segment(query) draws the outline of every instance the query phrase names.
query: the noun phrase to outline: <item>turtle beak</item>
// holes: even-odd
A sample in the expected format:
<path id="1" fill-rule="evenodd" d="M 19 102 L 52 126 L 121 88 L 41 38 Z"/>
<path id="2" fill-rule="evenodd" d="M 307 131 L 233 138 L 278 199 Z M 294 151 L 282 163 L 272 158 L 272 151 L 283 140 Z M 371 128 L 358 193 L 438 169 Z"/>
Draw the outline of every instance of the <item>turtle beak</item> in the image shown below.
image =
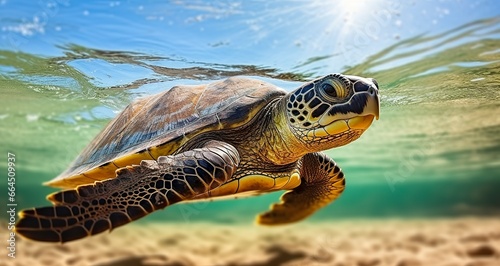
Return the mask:
<path id="1" fill-rule="evenodd" d="M 370 80 L 371 80 L 373 85 L 371 87 L 375 90 L 374 94 L 375 94 L 377 104 L 376 105 L 376 109 L 374 113 L 376 120 L 379 120 L 380 104 L 380 99 L 378 89 L 379 91 L 379 86 L 377 81 L 375 79 L 371 78 Z"/>
<path id="2" fill-rule="evenodd" d="M 378 120 L 379 118 L 380 103 L 378 95 L 378 90 L 370 88 L 366 91 L 358 93 L 358 97 L 361 98 L 366 97 L 366 104 L 362 111 L 359 115 L 352 118 L 348 119 L 348 125 L 350 129 L 358 129 L 365 130 L 370 127 L 373 121 L 374 117 Z"/>
<path id="3" fill-rule="evenodd" d="M 367 102 L 362 114 L 360 115 L 374 115 L 377 121 L 379 119 L 380 111 L 380 102 L 378 90 L 375 86 L 371 86 L 366 92 L 362 92 L 368 94 L 367 97 Z"/>
<path id="4" fill-rule="evenodd" d="M 355 117 L 363 117 L 367 121 L 372 121 L 374 117 L 378 120 L 380 111 L 380 103 L 378 91 L 377 87 L 373 85 L 364 90 L 355 93 L 348 102 L 341 104 L 337 105 L 333 105 L 318 121 L 321 126 L 325 126 L 330 124 L 334 121 L 341 120 L 351 119 Z"/>
<path id="5" fill-rule="evenodd" d="M 344 75 L 348 78 L 355 84 L 355 89 L 355 94 L 366 94 L 367 98 L 365 107 L 363 111 L 360 115 L 373 115 L 377 120 L 379 119 L 380 111 L 379 87 L 378 83 L 375 79 L 371 78 L 365 78 L 356 76 L 348 75 Z M 356 86 L 356 85 L 361 83 L 363 86 Z"/>

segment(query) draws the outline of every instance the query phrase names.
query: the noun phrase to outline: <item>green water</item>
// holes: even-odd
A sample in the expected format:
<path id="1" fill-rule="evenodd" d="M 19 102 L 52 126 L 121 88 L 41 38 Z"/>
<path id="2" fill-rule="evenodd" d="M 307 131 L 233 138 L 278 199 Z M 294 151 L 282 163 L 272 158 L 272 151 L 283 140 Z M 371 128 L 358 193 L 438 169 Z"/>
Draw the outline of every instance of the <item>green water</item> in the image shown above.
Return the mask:
<path id="1" fill-rule="evenodd" d="M 318 213 L 311 220 L 378 217 L 447 217 L 475 215 L 488 216 L 500 214 L 500 31 L 500 17 L 489 17 L 451 26 L 446 30 L 415 34 L 392 40 L 390 44 L 373 51 L 367 48 L 367 55 L 358 60 L 344 60 L 351 49 L 342 54 L 317 51 L 313 54 L 296 55 L 301 58 L 296 64 L 275 63 L 258 57 L 254 62 L 246 57 L 238 63 L 231 45 L 212 43 L 219 53 L 230 53 L 220 63 L 206 54 L 200 55 L 198 50 L 188 50 L 188 57 L 168 53 L 159 55 L 149 46 L 136 50 L 133 43 L 123 49 L 123 42 L 116 47 L 108 43 L 99 49 L 84 45 L 89 40 L 76 38 L 76 44 L 65 42 L 52 46 L 57 53 L 0 48 L 0 148 L 0 174 L 7 177 L 7 151 L 16 155 L 16 199 L 18 209 L 46 205 L 45 195 L 55 190 L 40 185 L 61 173 L 107 122 L 135 98 L 165 90 L 176 84 L 198 84 L 235 75 L 245 75 L 263 79 L 291 91 L 305 81 L 330 72 L 336 72 L 376 78 L 381 88 L 381 118 L 357 141 L 345 147 L 327 151 L 341 166 L 347 178 L 347 189 L 339 200 Z M 269 204 L 277 200 L 281 192 L 253 198 L 173 206 L 147 217 L 145 221 L 162 220 L 183 222 L 205 220 L 230 223 L 252 221 L 254 215 L 267 209 Z M 1 202 L 7 202 L 6 182 L 4 178 L 0 193 Z M 117 26 L 118 33 L 126 34 L 126 29 Z M 337 60 L 346 61 L 345 65 L 331 64 Z M 180 43 L 171 42 L 175 53 Z M 0 217 L 7 215 L 2 210 Z"/>

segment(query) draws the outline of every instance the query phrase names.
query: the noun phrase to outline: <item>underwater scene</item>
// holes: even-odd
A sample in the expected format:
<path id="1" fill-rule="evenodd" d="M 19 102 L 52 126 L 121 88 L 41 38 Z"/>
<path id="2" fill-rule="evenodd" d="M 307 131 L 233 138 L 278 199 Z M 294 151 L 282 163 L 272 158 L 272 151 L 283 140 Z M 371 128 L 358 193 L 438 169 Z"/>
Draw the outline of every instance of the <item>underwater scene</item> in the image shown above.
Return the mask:
<path id="1" fill-rule="evenodd" d="M 144 1 L 0 0 L 0 172 L 3 177 L 0 186 L 1 265 L 382 265 L 500 265 L 500 7 L 495 0 L 461 1 L 450 0 L 434 1 L 354 0 L 324 1 Z M 137 99 L 163 92 L 177 85 L 201 85 L 235 76 L 244 76 L 268 82 L 290 92 L 307 82 L 332 73 L 340 73 L 376 79 L 379 87 L 380 115 L 359 139 L 347 145 L 325 151 L 344 172 L 346 188 L 339 198 L 303 221 L 288 225 L 268 227 L 255 225 L 255 217 L 280 200 L 283 191 L 235 199 L 176 204 L 115 230 L 65 244 L 36 242 L 16 235 L 12 224 L 19 220 L 18 212 L 24 209 L 52 205 L 45 197 L 59 189 L 43 185 L 63 172 L 101 130 L 129 104 Z"/>

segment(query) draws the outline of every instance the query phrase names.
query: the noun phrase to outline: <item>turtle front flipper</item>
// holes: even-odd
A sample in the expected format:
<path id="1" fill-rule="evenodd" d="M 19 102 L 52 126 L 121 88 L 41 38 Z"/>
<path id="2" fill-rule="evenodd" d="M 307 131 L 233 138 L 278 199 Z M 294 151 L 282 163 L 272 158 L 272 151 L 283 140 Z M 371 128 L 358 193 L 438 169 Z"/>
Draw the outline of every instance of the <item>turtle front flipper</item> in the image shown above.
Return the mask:
<path id="1" fill-rule="evenodd" d="M 97 234 L 123 225 L 140 218 L 152 212 L 181 201 L 190 199 L 219 186 L 230 178 L 236 170 L 240 160 L 237 150 L 232 146 L 226 143 L 215 141 L 210 141 L 202 148 L 190 150 L 173 156 L 160 156 L 157 161 L 149 160 L 142 161 L 140 165 L 129 166 L 118 169 L 116 178 L 102 181 L 98 181 L 91 185 L 84 185 L 72 190 L 68 190 L 55 193 L 48 197 L 55 206 L 37 208 L 20 211 L 20 219 L 15 228 L 18 233 L 30 239 L 48 242 L 66 242 Z"/>
<path id="2" fill-rule="evenodd" d="M 319 209 L 325 206 L 340 196 L 344 189 L 345 185 L 345 181 L 343 173 L 333 160 L 322 153 L 312 153 L 304 156 L 302 160 L 302 165 L 300 171 L 302 181 L 300 185 L 291 191 L 285 193 L 281 198 L 281 203 L 271 205 L 271 210 L 257 216 L 257 223 L 265 225 L 276 225 L 289 223 L 301 220 L 309 216 Z"/>

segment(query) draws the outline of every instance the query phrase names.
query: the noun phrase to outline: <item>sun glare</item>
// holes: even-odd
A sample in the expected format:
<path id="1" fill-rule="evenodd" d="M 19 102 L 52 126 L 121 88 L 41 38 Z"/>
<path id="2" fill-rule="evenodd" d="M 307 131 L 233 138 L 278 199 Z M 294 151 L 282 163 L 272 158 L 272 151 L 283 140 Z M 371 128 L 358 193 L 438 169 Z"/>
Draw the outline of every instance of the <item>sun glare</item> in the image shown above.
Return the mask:
<path id="1" fill-rule="evenodd" d="M 312 19 L 316 25 L 323 25 L 327 32 L 336 32 L 338 38 L 342 38 L 346 35 L 351 35 L 357 31 L 369 31 L 372 25 L 367 25 L 370 24 L 377 23 L 381 20 L 377 17 L 389 12 L 388 10 L 392 7 L 389 0 L 346 0 L 332 1 L 334 0 L 324 1 L 319 0 L 310 2 L 311 9 L 315 11 L 316 14 L 321 14 L 316 16 Z"/>

